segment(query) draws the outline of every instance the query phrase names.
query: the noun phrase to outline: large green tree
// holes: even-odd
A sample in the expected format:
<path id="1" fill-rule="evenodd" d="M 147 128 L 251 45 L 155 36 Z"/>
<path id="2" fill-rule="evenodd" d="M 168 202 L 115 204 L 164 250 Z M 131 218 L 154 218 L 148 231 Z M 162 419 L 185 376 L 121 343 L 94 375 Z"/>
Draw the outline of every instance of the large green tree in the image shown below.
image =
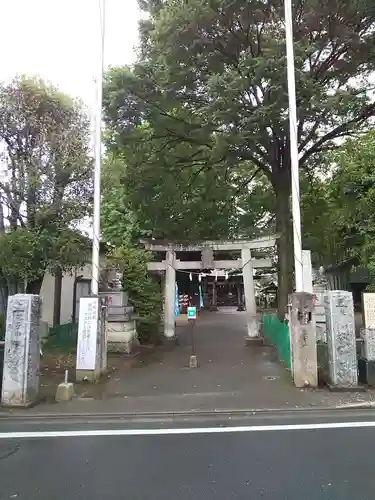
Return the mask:
<path id="1" fill-rule="evenodd" d="M 130 142 L 119 152 L 111 151 L 103 168 L 103 191 L 102 230 L 106 239 L 114 244 L 135 243 L 145 236 L 150 236 L 180 240 L 195 240 L 233 237 L 236 227 L 236 213 L 235 198 L 238 189 L 221 167 L 206 169 L 208 158 L 200 149 L 188 144 L 177 141 L 174 147 L 162 148 L 169 144 L 159 140 L 159 149 L 155 151 L 152 139 L 154 132 L 149 126 L 142 126 L 133 131 Z"/>
<path id="2" fill-rule="evenodd" d="M 2 175 L 0 179 L 0 203 L 3 209 L 1 225 L 2 233 L 0 237 L 0 267 L 3 284 L 9 287 L 11 293 L 26 283 L 26 292 L 39 293 L 44 275 L 47 270 L 54 272 L 58 269 L 68 270 L 85 260 L 86 241 L 76 229 L 77 224 L 90 214 L 92 199 L 92 161 L 89 154 L 90 129 L 89 120 L 81 104 L 71 99 L 53 87 L 38 79 L 23 77 L 6 84 L 0 84 L 0 141 L 2 152 Z"/>
<path id="3" fill-rule="evenodd" d="M 370 132 L 357 139 L 349 139 L 332 155 L 333 171 L 329 186 L 329 194 L 334 220 L 332 225 L 341 245 L 342 251 L 346 258 L 352 258 L 354 263 L 368 265 L 375 280 L 375 143 L 375 134 Z"/>
<path id="4" fill-rule="evenodd" d="M 112 133 L 111 143 L 120 150 L 134 131 L 145 122 L 152 124 L 149 142 L 158 152 L 162 140 L 165 144 L 164 151 L 178 143 L 196 146 L 207 159 L 206 169 L 217 168 L 219 158 L 224 169 L 244 163 L 251 169 L 251 175 L 259 173 L 267 178 L 275 194 L 276 228 L 279 233 L 280 309 L 285 310 L 287 294 L 291 289 L 291 227 L 290 204 L 291 181 L 287 87 L 286 76 L 284 0 L 143 0 L 139 3 L 147 13 L 147 20 L 141 23 L 141 43 L 139 60 L 131 73 L 119 70 L 113 74 L 106 97 L 106 118 Z M 298 142 L 301 169 L 308 169 L 313 156 L 336 146 L 334 141 L 365 128 L 375 109 L 367 78 L 374 69 L 375 5 L 371 0 L 297 0 L 293 2 L 293 20 L 298 116 Z"/>

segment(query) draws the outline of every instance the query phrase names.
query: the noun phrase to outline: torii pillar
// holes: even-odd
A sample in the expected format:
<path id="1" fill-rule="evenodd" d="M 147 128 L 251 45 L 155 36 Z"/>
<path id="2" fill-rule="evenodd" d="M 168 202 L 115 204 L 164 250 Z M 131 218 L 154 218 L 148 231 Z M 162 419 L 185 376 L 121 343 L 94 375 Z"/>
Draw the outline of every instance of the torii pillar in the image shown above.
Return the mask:
<path id="1" fill-rule="evenodd" d="M 175 338 L 175 294 L 176 285 L 175 254 L 174 250 L 168 250 L 166 253 L 165 286 L 164 307 L 164 336 L 170 340 Z"/>
<path id="2" fill-rule="evenodd" d="M 247 334 L 244 340 L 249 344 L 253 340 L 259 338 L 259 333 L 257 317 L 253 272 L 253 268 L 251 260 L 251 251 L 247 248 L 243 248 L 241 251 L 243 280 L 247 322 Z"/>

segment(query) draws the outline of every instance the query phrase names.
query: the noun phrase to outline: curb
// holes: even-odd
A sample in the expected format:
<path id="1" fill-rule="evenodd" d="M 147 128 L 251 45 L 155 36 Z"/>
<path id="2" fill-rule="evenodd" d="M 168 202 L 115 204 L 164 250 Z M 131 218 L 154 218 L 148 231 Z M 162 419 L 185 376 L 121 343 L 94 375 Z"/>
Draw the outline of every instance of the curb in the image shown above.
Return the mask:
<path id="1" fill-rule="evenodd" d="M 265 414 L 265 415 L 281 413 L 284 414 L 322 412 L 339 412 L 343 410 L 368 409 L 375 409 L 375 402 L 364 402 L 331 407 L 311 407 L 295 408 L 241 409 L 234 410 L 228 409 L 202 410 L 180 411 L 142 412 L 124 412 L 90 413 L 86 412 L 78 413 L 38 413 L 34 412 L 14 413 L 11 410 L 0 414 L 0 422 L 11 419 L 12 421 L 37 420 L 48 420 L 85 419 L 95 420 L 102 419 L 120 419 L 124 420 L 141 419 L 158 419 L 178 417 L 178 418 L 205 417 L 223 416 L 232 417 L 251 416 Z"/>

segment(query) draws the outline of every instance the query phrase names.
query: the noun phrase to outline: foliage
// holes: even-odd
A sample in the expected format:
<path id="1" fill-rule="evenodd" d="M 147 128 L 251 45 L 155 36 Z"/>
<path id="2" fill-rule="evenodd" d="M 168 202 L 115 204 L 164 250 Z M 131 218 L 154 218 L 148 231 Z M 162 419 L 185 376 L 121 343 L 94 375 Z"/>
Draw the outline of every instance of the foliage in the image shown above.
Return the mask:
<path id="1" fill-rule="evenodd" d="M 103 222 L 103 233 L 111 242 L 129 240 L 134 243 L 142 237 L 151 236 L 178 240 L 228 238 L 233 235 L 235 220 L 234 199 L 235 189 L 221 169 L 206 171 L 205 166 L 207 161 L 194 147 L 179 144 L 165 152 L 154 150 L 150 137 L 154 134 L 149 127 L 140 127 L 134 134 L 130 147 L 126 146 L 122 153 L 113 153 L 106 165 L 106 179 L 103 183 L 104 197 Z M 190 157 L 189 164 L 184 166 L 186 157 Z M 119 222 L 120 215 L 124 222 Z"/>
<path id="2" fill-rule="evenodd" d="M 137 330 L 140 342 L 145 343 L 154 342 L 158 341 L 162 304 L 160 286 L 150 274 L 147 267 L 147 262 L 151 260 L 151 255 L 147 252 L 141 249 L 123 246 L 113 250 L 108 259 L 108 266 L 116 266 L 123 272 L 122 283 L 123 289 L 128 292 L 130 300 L 134 307 L 137 319 Z"/>
<path id="3" fill-rule="evenodd" d="M 329 191 L 334 219 L 334 227 L 345 253 L 346 257 L 352 259 L 354 263 L 368 266 L 371 275 L 375 284 L 375 172 L 374 168 L 375 162 L 375 132 L 370 132 L 357 139 L 347 140 L 333 156 L 334 169 L 331 181 L 329 185 Z"/>
<path id="4" fill-rule="evenodd" d="M 83 240 L 70 230 L 91 213 L 93 184 L 92 179 L 92 163 L 89 144 L 90 136 L 89 120 L 80 102 L 74 101 L 51 86 L 38 79 L 22 77 L 0 86 L 0 143 L 3 153 L 3 164 L 6 176 L 0 183 L 0 200 L 5 209 L 6 224 L 2 219 L 1 224 L 2 232 L 9 231 L 1 236 L 0 267 L 5 277 L 16 276 L 27 283 L 30 290 L 37 294 L 45 271 L 56 266 L 64 268 L 73 266 L 84 254 L 80 251 Z M 29 281 L 38 279 L 39 285 Z"/>
<path id="5" fill-rule="evenodd" d="M 279 246 L 281 309 L 286 305 L 287 292 L 291 290 L 290 159 L 285 43 L 284 0 L 192 0 L 188 2 L 142 0 L 141 5 L 148 13 L 147 19 L 140 24 L 141 43 L 139 60 L 132 71 L 126 68 L 113 70 L 109 75 L 105 95 L 106 120 L 110 132 L 107 146 L 114 152 L 136 156 L 143 185 L 145 163 L 154 177 L 169 179 L 155 195 L 148 198 L 149 188 L 147 181 L 143 193 L 145 203 L 154 203 L 155 196 L 169 205 L 176 194 L 171 187 L 177 176 L 185 187 L 197 172 L 196 159 L 201 162 L 202 171 L 210 171 L 220 179 L 220 186 L 224 188 L 223 179 L 230 178 L 232 169 L 245 168 L 247 178 L 261 174 L 267 178 L 275 194 L 276 229 L 281 235 Z M 293 2 L 293 20 L 298 112 L 298 141 L 301 168 L 309 171 L 314 156 L 335 147 L 335 139 L 356 133 L 365 128 L 375 109 L 367 76 L 374 70 L 375 6 L 371 0 L 307 0 Z M 169 161 L 178 151 L 176 161 Z"/>
<path id="6" fill-rule="evenodd" d="M 44 229 L 38 232 L 24 228 L 20 228 L 16 231 L 0 234 L 0 264 L 3 275 L 14 281 L 21 281 L 32 282 L 43 279 L 45 272 L 48 271 L 52 274 L 57 271 L 57 267 L 61 268 L 64 272 L 70 272 L 76 267 L 87 261 L 89 255 L 90 247 L 88 239 L 77 232 L 72 230 L 66 229 L 57 233 Z"/>
<path id="7" fill-rule="evenodd" d="M 128 187 L 128 180 L 126 163 L 121 157 L 117 158 L 110 154 L 103 163 L 102 174 L 101 178 L 102 184 L 101 226 L 102 235 L 107 242 L 117 247 L 133 245 L 138 243 L 141 238 L 150 236 L 150 232 L 141 228 L 139 221 L 140 212 L 131 209 L 131 193 Z M 148 226 L 143 220 L 143 227 Z"/>

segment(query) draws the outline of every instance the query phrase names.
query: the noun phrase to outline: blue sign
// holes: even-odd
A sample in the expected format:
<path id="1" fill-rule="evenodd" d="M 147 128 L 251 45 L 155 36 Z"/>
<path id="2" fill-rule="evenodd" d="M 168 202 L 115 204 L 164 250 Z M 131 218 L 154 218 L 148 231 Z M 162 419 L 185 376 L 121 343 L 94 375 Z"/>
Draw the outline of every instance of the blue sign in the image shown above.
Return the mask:
<path id="1" fill-rule="evenodd" d="M 197 308 L 189 305 L 187 313 L 188 320 L 196 320 L 197 318 Z"/>
<path id="2" fill-rule="evenodd" d="M 179 316 L 180 314 L 179 297 L 178 286 L 176 282 L 175 293 L 175 317 Z"/>
<path id="3" fill-rule="evenodd" d="M 202 286 L 200 284 L 199 286 L 199 294 L 200 304 L 200 308 L 203 308 L 204 307 L 204 303 L 202 290 Z"/>

